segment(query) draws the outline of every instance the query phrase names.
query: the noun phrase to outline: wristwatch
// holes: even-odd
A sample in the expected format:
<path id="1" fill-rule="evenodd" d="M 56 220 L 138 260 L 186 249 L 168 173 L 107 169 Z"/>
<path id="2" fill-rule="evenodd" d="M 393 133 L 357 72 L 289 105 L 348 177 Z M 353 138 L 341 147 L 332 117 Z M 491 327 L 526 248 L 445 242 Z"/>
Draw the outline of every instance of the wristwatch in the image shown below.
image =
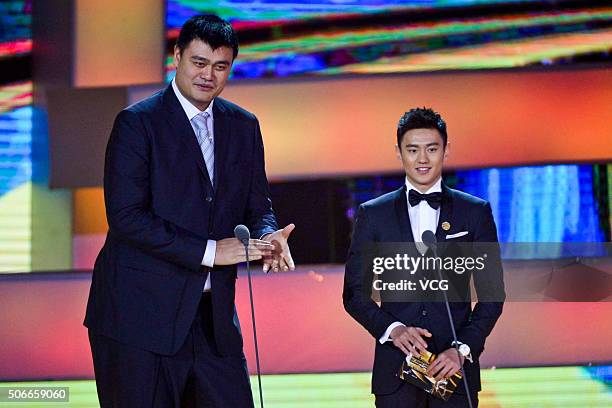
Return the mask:
<path id="1" fill-rule="evenodd" d="M 453 341 L 451 344 L 452 348 L 453 346 L 454 348 L 456 343 L 459 347 L 458 349 L 460 354 L 464 357 L 471 363 L 473 363 L 473 360 L 471 355 L 471 351 L 470 347 L 466 344 L 458 341 L 457 342 Z"/>

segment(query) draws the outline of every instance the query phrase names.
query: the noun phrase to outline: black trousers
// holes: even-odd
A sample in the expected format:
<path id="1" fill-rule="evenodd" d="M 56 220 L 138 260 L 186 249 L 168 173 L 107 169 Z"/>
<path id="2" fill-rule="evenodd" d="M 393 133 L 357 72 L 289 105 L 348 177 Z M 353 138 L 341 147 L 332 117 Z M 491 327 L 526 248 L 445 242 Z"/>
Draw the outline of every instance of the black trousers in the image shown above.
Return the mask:
<path id="1" fill-rule="evenodd" d="M 171 356 L 164 356 L 121 343 L 104 336 L 89 333 L 99 402 L 102 408 L 198 407 L 249 408 L 253 407 L 253 398 L 244 355 L 225 357 L 218 355 L 213 337 L 211 298 L 209 294 L 203 294 L 196 317 L 184 344 L 176 354 Z"/>
<path id="2" fill-rule="evenodd" d="M 466 395 L 453 393 L 447 402 L 432 396 L 424 391 L 411 384 L 403 383 L 394 393 L 383 395 L 376 395 L 376 407 L 379 408 L 467 408 L 469 407 Z M 471 394 L 473 408 L 477 408 L 478 404 L 478 399 L 477 394 Z"/>

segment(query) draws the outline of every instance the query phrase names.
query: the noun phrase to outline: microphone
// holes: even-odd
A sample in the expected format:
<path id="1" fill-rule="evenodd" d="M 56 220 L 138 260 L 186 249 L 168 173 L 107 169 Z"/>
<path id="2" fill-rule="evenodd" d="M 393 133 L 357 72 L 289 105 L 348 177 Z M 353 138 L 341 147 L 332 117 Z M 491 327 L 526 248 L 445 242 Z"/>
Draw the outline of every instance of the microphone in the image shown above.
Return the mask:
<path id="1" fill-rule="evenodd" d="M 235 227 L 234 232 L 235 237 L 240 241 L 243 245 L 248 246 L 250 238 L 250 232 L 248 228 L 244 225 L 240 224 Z"/>
<path id="2" fill-rule="evenodd" d="M 453 343 L 460 362 L 461 360 L 461 355 L 459 350 L 459 346 L 454 323 L 447 294 L 444 290 L 442 292 L 444 297 L 445 303 L 454 343 Z M 430 230 L 426 230 L 421 234 L 422 242 L 430 249 L 431 249 L 435 257 L 438 257 L 437 250 L 437 239 L 434 233 Z M 473 407 L 469 390 L 468 384 L 463 365 L 461 365 L 460 369 L 462 376 L 469 408 Z M 438 274 L 439 280 L 444 280 L 441 271 L 438 266 L 437 262 L 434 262 Z"/>
<path id="3" fill-rule="evenodd" d="M 235 227 L 234 232 L 235 237 L 244 245 L 246 257 L 246 264 L 247 270 L 250 301 L 252 322 L 254 341 L 256 360 L 258 384 L 259 388 L 260 404 L 261 408 L 264 408 L 263 394 L 261 382 L 260 364 L 259 357 L 257 334 L 256 328 L 255 313 L 251 277 L 249 255 L 249 249 L 248 251 L 250 236 L 250 230 L 244 225 L 240 224 Z"/>
<path id="4" fill-rule="evenodd" d="M 436 255 L 437 249 L 437 240 L 435 234 L 430 230 L 425 230 L 422 234 L 422 242 L 435 253 L 433 254 Z"/>

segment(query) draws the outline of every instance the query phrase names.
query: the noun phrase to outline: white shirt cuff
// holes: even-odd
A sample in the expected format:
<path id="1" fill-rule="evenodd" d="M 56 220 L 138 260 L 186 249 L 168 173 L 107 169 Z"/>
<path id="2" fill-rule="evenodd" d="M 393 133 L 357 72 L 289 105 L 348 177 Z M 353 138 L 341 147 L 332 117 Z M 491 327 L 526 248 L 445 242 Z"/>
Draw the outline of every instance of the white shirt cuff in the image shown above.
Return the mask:
<path id="1" fill-rule="evenodd" d="M 383 344 L 391 339 L 389 339 L 391 333 L 393 329 L 399 326 L 405 326 L 404 324 L 398 321 L 397 321 L 389 325 L 389 326 L 382 336 L 378 339 L 381 344 Z"/>
<path id="2" fill-rule="evenodd" d="M 203 259 L 202 261 L 202 265 L 212 268 L 214 265 L 215 258 L 216 252 L 216 241 L 212 240 L 208 240 L 207 243 Z"/>

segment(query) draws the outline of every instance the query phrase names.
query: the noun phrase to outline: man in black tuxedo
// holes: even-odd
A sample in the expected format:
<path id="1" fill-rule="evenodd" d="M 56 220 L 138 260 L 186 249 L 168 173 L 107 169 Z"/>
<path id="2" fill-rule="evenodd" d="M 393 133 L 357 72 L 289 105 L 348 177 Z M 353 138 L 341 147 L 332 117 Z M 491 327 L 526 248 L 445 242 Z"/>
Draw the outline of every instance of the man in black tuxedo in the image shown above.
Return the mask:
<path id="1" fill-rule="evenodd" d="M 264 272 L 294 269 L 287 241 L 294 224 L 279 230 L 272 208 L 265 170 L 263 142 L 257 117 L 238 106 L 218 97 L 225 85 L 238 50 L 236 34 L 229 23 L 213 15 L 191 17 L 182 27 L 174 52 L 176 75 L 170 86 L 148 98 L 125 109 L 117 116 L 107 147 L 104 177 L 105 202 L 109 229 L 105 243 L 95 263 L 85 322 L 88 327 L 99 399 L 102 407 L 251 407 L 253 403 L 239 323 L 234 302 L 237 264 L 246 260 L 243 244 L 233 237 L 236 224 L 247 224 L 254 238 L 249 243 L 250 260 L 264 259 Z"/>
<path id="2" fill-rule="evenodd" d="M 372 391 L 376 397 L 376 406 L 384 408 L 433 407 L 468 407 L 463 383 L 459 385 L 447 403 L 435 398 L 415 386 L 400 379 L 397 375 L 402 362 L 408 354 L 416 355 L 425 350 L 439 355 L 428 372 L 438 380 L 450 377 L 464 365 L 473 404 L 477 407 L 477 394 L 480 389 L 479 357 L 484 348 L 485 341 L 503 310 L 503 283 L 501 264 L 497 253 L 484 274 L 474 276 L 476 288 L 492 288 L 502 295 L 487 302 L 479 301 L 472 311 L 471 302 L 451 302 L 451 311 L 456 327 L 460 353 L 452 345 L 453 340 L 445 303 L 427 299 L 408 302 L 382 300 L 379 306 L 370 296 L 371 289 L 362 269 L 366 253 L 364 246 L 373 242 L 416 242 L 413 249 L 421 248 L 419 256 L 425 251 L 421 242 L 422 232 L 428 230 L 434 232 L 439 243 L 463 242 L 467 243 L 486 242 L 497 243 L 497 232 L 490 205 L 485 201 L 462 192 L 448 188 L 441 180 L 443 163 L 449 152 L 446 125 L 440 115 L 430 109 L 418 108 L 405 113 L 399 121 L 397 132 L 397 153 L 406 175 L 405 187 L 362 204 L 359 208 L 346 266 L 343 297 L 345 310 L 376 339 L 375 356 L 372 380 Z"/>

